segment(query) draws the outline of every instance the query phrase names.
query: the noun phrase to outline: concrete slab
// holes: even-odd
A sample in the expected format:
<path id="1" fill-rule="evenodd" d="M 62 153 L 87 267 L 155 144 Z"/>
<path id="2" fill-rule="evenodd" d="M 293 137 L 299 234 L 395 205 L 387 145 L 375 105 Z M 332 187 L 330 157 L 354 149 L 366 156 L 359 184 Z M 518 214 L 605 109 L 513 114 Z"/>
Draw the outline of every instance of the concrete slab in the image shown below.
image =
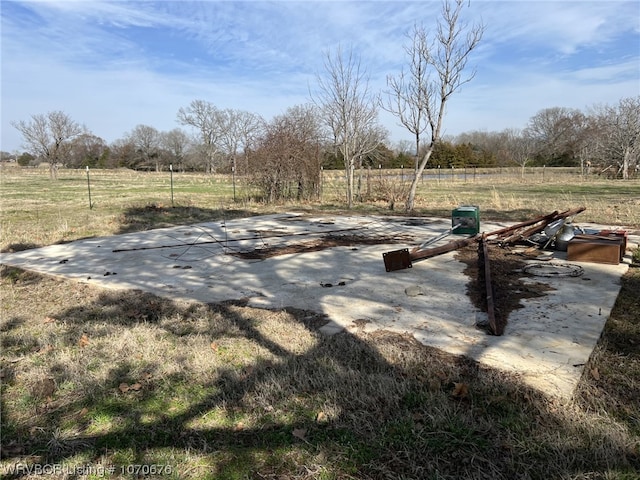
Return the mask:
<path id="1" fill-rule="evenodd" d="M 413 268 L 391 272 L 385 271 L 381 253 L 418 243 L 442 233 L 450 227 L 449 220 L 424 218 L 341 216 L 312 217 L 296 214 L 281 214 L 169 228 L 109 237 L 88 239 L 0 256 L 0 263 L 110 288 L 139 289 L 169 298 L 213 302 L 244 299 L 250 306 L 275 309 L 290 307 L 325 313 L 330 321 L 322 330 L 327 334 L 363 328 L 367 331 L 382 329 L 411 334 L 422 343 L 456 354 L 466 355 L 493 367 L 519 373 L 525 382 L 552 395 L 570 398 L 619 293 L 621 277 L 628 267 L 629 257 L 621 265 L 579 264 L 584 273 L 577 277 L 538 277 L 534 280 L 549 284 L 553 289 L 545 297 L 523 301 L 525 307 L 511 313 L 504 336 L 492 337 L 475 327 L 477 311 L 466 294 L 467 277 L 463 273 L 465 265 L 455 259 L 452 253 L 414 263 Z M 262 259 L 245 258 L 252 252 L 317 241 L 328 236 L 385 241 L 391 238 L 399 239 L 402 244 L 339 246 L 311 252 L 293 253 Z M 482 222 L 482 231 L 491 231 L 508 225 Z M 563 264 L 563 254 L 556 254 L 553 263 Z"/>

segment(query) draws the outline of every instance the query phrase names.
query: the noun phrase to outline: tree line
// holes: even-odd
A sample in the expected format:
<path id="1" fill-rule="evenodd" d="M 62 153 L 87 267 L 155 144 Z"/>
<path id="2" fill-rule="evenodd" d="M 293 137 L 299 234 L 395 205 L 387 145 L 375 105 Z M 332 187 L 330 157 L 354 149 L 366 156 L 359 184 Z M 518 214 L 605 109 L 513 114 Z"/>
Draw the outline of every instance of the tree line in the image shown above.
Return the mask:
<path id="1" fill-rule="evenodd" d="M 310 105 L 296 105 L 267 123 L 259 115 L 244 111 L 220 111 L 212 104 L 198 99 L 181 111 L 185 114 L 194 108 L 211 111 L 221 132 L 217 135 L 201 130 L 199 139 L 181 127 L 164 132 L 142 124 L 110 144 L 82 127 L 67 130 L 76 134 L 56 144 L 55 131 L 65 130 L 55 126 L 56 122 L 76 123 L 61 111 L 40 115 L 33 115 L 30 122 L 20 122 L 20 129 L 49 124 L 50 133 L 43 129 L 41 138 L 25 141 L 26 151 L 19 153 L 1 152 L 1 161 L 15 161 L 24 166 L 32 166 L 45 162 L 68 168 L 124 168 L 162 171 L 172 165 L 176 170 L 229 173 L 235 168 L 238 173 L 246 174 L 249 166 L 246 160 L 250 153 L 276 149 L 278 142 L 281 151 L 299 127 L 307 126 L 309 130 L 303 141 L 309 144 L 299 151 L 312 152 L 324 169 L 344 169 L 343 157 L 325 140 L 317 110 Z M 622 177 L 624 167 L 632 177 L 638 165 L 638 136 L 640 132 L 640 97 L 622 98 L 617 105 L 595 105 L 585 112 L 563 107 L 546 108 L 533 115 L 523 129 L 507 129 L 500 131 L 472 131 L 441 139 L 436 145 L 429 162 L 431 167 L 454 168 L 474 167 L 544 166 L 581 167 L 586 174 L 606 168 Z M 382 141 L 361 158 L 363 168 L 412 168 L 416 161 L 409 141 L 401 141 L 394 145 Z M 291 161 L 301 162 L 300 155 L 292 155 Z M 226 126 L 221 120 L 224 116 L 227 120 Z M 290 129 L 287 136 L 282 129 Z"/>
<path id="2" fill-rule="evenodd" d="M 544 108 L 532 116 L 524 128 L 499 131 L 472 131 L 451 138 L 442 135 L 446 103 L 459 88 L 473 79 L 475 72 L 467 72 L 466 65 L 469 56 L 481 40 L 485 27 L 481 24 L 469 26 L 458 21 L 465 4 L 462 0 L 444 0 L 436 30 L 431 33 L 418 23 L 407 35 L 406 68 L 387 79 L 387 91 L 371 92 L 366 71 L 352 51 L 340 48 L 326 53 L 323 72 L 317 74 L 317 87 L 307 104 L 293 106 L 269 121 L 252 112 L 220 108 L 206 100 L 194 100 L 176 112 L 177 128 L 164 132 L 142 123 L 109 144 L 61 111 L 32 115 L 30 119 L 11 122 L 23 135 L 25 151 L 15 159 L 23 166 L 46 161 L 54 179 L 60 166 L 71 168 L 125 168 L 161 171 L 171 165 L 174 170 L 238 174 L 258 188 L 266 200 L 275 201 L 285 198 L 311 199 L 320 189 L 320 168 L 344 170 L 348 208 L 360 194 L 356 173 L 368 168 L 405 168 L 413 174 L 404 206 L 412 211 L 416 185 L 425 167 L 495 167 L 519 165 L 524 173 L 525 166 L 579 166 L 585 174 L 607 172 L 626 179 L 638 174 L 640 150 L 640 96 L 621 99 L 616 105 L 595 105 L 583 111 L 561 107 Z M 377 121 L 380 108 L 392 113 L 414 139 L 390 146 L 388 131 Z"/>

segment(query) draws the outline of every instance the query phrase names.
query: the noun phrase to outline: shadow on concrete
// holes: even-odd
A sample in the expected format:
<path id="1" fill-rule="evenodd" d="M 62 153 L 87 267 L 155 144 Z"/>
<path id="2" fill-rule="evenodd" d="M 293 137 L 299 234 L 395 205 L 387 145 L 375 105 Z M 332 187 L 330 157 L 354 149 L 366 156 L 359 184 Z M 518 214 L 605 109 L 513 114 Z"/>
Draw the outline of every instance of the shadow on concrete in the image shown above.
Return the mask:
<path id="1" fill-rule="evenodd" d="M 143 206 L 135 206 L 125 209 L 119 218 L 120 225 L 115 234 L 131 233 L 172 226 L 183 225 L 238 218 L 247 218 L 258 214 L 249 210 L 220 208 L 213 209 L 190 206 L 166 206 L 154 204 L 150 204 Z M 44 245 L 27 242 L 14 243 L 1 250 L 0 253 L 14 253 L 43 247 Z M 54 244 L 65 244 L 93 237 L 82 237 L 69 240 L 60 240 Z"/>

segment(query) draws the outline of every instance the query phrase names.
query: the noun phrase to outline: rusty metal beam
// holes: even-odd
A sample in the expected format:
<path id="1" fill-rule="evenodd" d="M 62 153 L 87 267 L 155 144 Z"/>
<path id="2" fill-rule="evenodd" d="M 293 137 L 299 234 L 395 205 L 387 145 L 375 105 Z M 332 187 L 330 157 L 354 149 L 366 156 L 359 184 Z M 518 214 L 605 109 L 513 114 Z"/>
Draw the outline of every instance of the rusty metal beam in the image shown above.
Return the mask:
<path id="1" fill-rule="evenodd" d="M 500 240 L 506 244 L 513 243 L 522 240 L 526 240 L 531 236 L 542 231 L 550 222 L 576 215 L 587 209 L 584 207 L 580 207 L 578 208 L 564 211 L 560 213 L 556 211 L 543 217 L 539 217 L 539 221 L 531 225 L 534 225 L 524 231 L 518 232 L 516 228 L 514 235 L 513 234 Z"/>
<path id="2" fill-rule="evenodd" d="M 449 252 L 459 249 L 472 243 L 477 241 L 478 235 L 472 237 L 460 240 L 451 241 L 444 245 L 427 249 L 415 251 L 411 251 L 410 256 L 411 260 L 419 260 L 429 258 Z"/>
<path id="3" fill-rule="evenodd" d="M 512 232 L 517 230 L 540 222 L 547 221 L 551 221 L 557 214 L 558 216 L 558 211 L 555 211 L 547 215 L 540 216 L 530 220 L 523 222 L 519 223 L 509 227 L 505 227 L 486 234 L 488 236 L 496 236 L 501 235 Z"/>
<path id="4" fill-rule="evenodd" d="M 486 235 L 482 235 L 480 239 L 479 252 L 481 249 L 482 262 L 479 257 L 479 262 L 483 264 L 483 269 L 484 281 L 486 289 L 486 299 L 488 322 L 492 333 L 497 336 L 501 336 L 504 332 L 504 329 L 502 325 L 498 325 L 496 321 L 494 301 L 493 295 L 494 295 L 491 277 L 490 260 L 487 246 Z"/>

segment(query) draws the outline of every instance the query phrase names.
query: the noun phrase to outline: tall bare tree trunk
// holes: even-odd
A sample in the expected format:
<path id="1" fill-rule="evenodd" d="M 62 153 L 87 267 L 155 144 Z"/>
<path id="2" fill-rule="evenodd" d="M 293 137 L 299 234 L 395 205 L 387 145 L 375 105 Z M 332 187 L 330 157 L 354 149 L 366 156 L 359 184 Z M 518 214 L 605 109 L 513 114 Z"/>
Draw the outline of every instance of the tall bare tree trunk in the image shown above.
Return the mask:
<path id="1" fill-rule="evenodd" d="M 415 205 L 415 198 L 418 184 L 420 179 L 433 152 L 434 148 L 434 144 L 432 142 L 429 146 L 422 159 L 418 165 L 412 180 L 406 202 L 405 210 L 409 212 L 413 210 Z"/>
<path id="2" fill-rule="evenodd" d="M 485 28 L 481 23 L 470 28 L 459 22 L 464 0 L 445 0 L 442 5 L 441 18 L 438 22 L 434 37 L 430 39 L 424 27 L 415 25 L 411 36 L 411 44 L 405 48 L 409 62 L 408 75 L 403 70 L 398 77 L 388 77 L 387 84 L 390 88 L 388 105 L 384 108 L 397 117 L 402 125 L 415 136 L 416 146 L 416 162 L 414 174 L 405 204 L 406 211 L 410 212 L 414 208 L 417 185 L 436 144 L 440 139 L 445 107 L 450 96 L 458 90 L 460 86 L 471 81 L 475 75 L 475 71 L 467 77 L 463 77 L 469 54 L 478 46 Z M 419 162 L 420 136 L 427 128 L 430 132 L 431 144 Z"/>

